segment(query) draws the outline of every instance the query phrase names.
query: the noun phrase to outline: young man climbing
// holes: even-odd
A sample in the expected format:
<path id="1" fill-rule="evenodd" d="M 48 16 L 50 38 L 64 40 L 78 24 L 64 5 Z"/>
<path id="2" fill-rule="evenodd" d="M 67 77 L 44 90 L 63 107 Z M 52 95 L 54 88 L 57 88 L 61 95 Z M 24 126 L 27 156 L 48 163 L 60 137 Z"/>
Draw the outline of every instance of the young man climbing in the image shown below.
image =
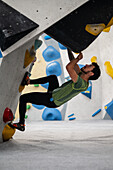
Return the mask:
<path id="1" fill-rule="evenodd" d="M 86 64 L 82 69 L 80 69 L 78 64 L 77 64 L 83 57 L 82 53 L 81 53 L 75 58 L 71 51 L 68 48 L 68 53 L 70 61 L 67 65 L 66 68 L 70 76 L 71 80 L 68 81 L 63 84 L 59 87 L 59 85 L 57 77 L 55 75 L 51 75 L 46 77 L 41 78 L 32 80 L 28 79 L 29 80 L 25 81 L 25 85 L 34 84 L 40 84 L 49 83 L 48 91 L 46 92 L 35 92 L 21 95 L 20 98 L 19 108 L 20 120 L 18 123 L 10 123 L 9 125 L 13 128 L 15 128 L 21 131 L 24 131 L 25 129 L 25 124 L 24 126 L 25 121 L 26 105 L 27 103 L 31 103 L 39 105 L 44 105 L 47 107 L 52 108 L 56 108 L 60 106 L 68 101 L 81 92 L 87 90 L 89 83 L 88 81 L 91 80 L 95 80 L 99 78 L 100 74 L 100 70 L 98 65 L 96 64 L 98 63 L 91 63 L 90 65 Z"/>

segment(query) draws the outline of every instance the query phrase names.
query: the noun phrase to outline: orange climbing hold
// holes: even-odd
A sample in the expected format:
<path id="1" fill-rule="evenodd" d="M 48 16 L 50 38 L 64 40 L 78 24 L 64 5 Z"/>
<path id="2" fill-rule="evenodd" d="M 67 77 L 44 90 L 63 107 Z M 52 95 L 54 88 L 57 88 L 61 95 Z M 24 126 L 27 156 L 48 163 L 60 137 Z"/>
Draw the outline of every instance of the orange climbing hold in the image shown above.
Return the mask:
<path id="1" fill-rule="evenodd" d="M 29 52 L 28 48 L 25 53 L 24 66 L 25 69 L 28 65 L 34 61 L 36 53 L 35 50 L 34 46 L 32 46 Z"/>
<path id="2" fill-rule="evenodd" d="M 28 84 L 26 84 L 28 79 L 29 79 L 29 72 L 26 72 L 20 86 L 19 87 L 19 92 L 23 92 L 21 91 L 26 87 L 24 86 Z"/>
<path id="3" fill-rule="evenodd" d="M 4 141 L 9 141 L 7 140 L 11 139 L 14 134 L 16 130 L 17 129 L 12 128 L 8 125 L 5 125 L 4 129 L 2 133 L 3 142 Z"/>

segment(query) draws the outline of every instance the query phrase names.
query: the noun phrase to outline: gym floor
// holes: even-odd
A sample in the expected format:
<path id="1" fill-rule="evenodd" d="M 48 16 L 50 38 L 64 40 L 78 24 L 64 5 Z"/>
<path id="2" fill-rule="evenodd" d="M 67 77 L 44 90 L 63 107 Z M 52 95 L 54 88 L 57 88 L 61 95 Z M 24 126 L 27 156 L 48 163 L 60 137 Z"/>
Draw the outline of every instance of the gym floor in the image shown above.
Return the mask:
<path id="1" fill-rule="evenodd" d="M 9 142 L 0 143 L 0 170 L 22 170 L 20 169 L 29 170 L 71 170 L 112 170 L 113 168 L 113 121 L 111 120 L 89 120 L 85 121 L 76 120 L 72 121 L 45 121 L 33 122 L 26 125 L 26 132 L 21 132 L 17 130 L 13 138 Z"/>

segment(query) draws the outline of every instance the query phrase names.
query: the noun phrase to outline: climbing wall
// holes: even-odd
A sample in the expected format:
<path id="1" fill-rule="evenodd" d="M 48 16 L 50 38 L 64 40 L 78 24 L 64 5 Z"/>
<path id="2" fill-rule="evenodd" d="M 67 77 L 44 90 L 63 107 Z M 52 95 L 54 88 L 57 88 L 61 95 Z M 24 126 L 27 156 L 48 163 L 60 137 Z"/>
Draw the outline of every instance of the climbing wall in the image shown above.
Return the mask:
<path id="1" fill-rule="evenodd" d="M 65 79 L 64 74 L 62 61 L 60 53 L 59 43 L 50 37 L 45 34 L 41 34 L 43 35 L 39 38 L 43 41 L 43 43 L 40 48 L 40 49 L 37 50 L 37 56 L 36 54 L 37 59 L 35 63 L 31 72 L 31 79 L 35 79 L 41 77 L 54 74 L 57 76 L 60 85 L 65 82 Z M 26 119 L 26 123 L 28 123 L 32 121 L 45 120 L 64 120 L 65 118 L 66 108 L 67 104 L 64 105 L 56 109 L 54 109 L 48 108 L 42 105 L 40 105 L 28 104 L 27 106 L 28 109 L 28 105 L 30 107 L 28 110 L 27 108 Z M 26 86 L 26 87 L 23 92 L 24 93 L 34 92 L 37 91 L 37 92 L 44 91 L 46 92 L 48 88 L 48 84 L 46 83 L 47 84 L 32 85 Z M 17 115 L 19 111 L 17 109 Z M 17 117 L 18 119 L 18 116 Z M 17 122 L 17 119 L 16 120 Z"/>
<path id="2" fill-rule="evenodd" d="M 104 119 L 113 119 L 113 111 L 112 113 L 113 107 L 113 102 L 112 104 L 113 96 L 113 88 L 112 90 L 113 84 L 113 56 L 112 58 L 113 54 L 113 27 L 111 27 L 109 31 L 108 29 L 108 32 L 103 32 L 100 37 L 99 40 L 100 48 L 101 60 L 102 68 L 101 66 L 102 72 L 102 108 L 103 112 L 102 115 Z M 107 104 L 107 108 L 106 106 Z"/>
<path id="3" fill-rule="evenodd" d="M 44 31 L 53 37 L 61 43 L 71 49 L 75 52 L 79 52 L 82 50 L 85 57 L 80 63 L 81 67 L 87 62 L 91 61 L 92 57 L 96 56 L 97 61 L 100 65 L 102 69 L 102 75 L 106 75 L 95 82 L 91 81 L 89 87 L 86 92 L 79 95 L 74 99 L 69 102 L 65 106 L 58 110 L 59 115 L 61 115 L 63 120 L 67 120 L 69 115 L 70 114 L 74 116 L 72 120 L 81 119 L 99 119 L 105 117 L 112 118 L 110 108 L 112 111 L 112 93 L 110 89 L 112 82 L 112 69 L 111 52 L 109 52 L 109 57 L 107 55 L 105 49 L 107 52 L 106 44 L 104 44 L 107 39 L 103 38 L 107 34 L 112 34 L 110 29 L 109 32 L 105 32 L 105 35 L 101 33 L 101 37 L 97 39 L 103 29 L 108 28 L 113 24 L 113 2 L 109 0 L 102 3 L 98 0 L 92 1 L 81 0 L 63 1 L 57 0 L 59 1 L 46 1 L 44 2 L 39 0 L 37 1 L 29 0 L 24 6 L 22 0 L 18 1 L 14 0 L 5 0 L 0 2 L 3 6 L 7 7 L 8 11 L 1 6 L 0 15 L 1 23 L 0 30 L 0 46 L 2 50 L 0 54 L 0 79 L 1 83 L 0 96 L 0 111 L 1 115 L 0 122 L 0 141 L 2 141 L 2 132 L 6 124 L 6 122 L 3 122 L 3 116 L 5 108 L 8 107 L 15 113 L 20 94 L 23 88 L 20 85 L 26 71 L 31 70 L 36 50 L 35 45 L 38 40 L 39 35 Z M 53 44 L 53 40 L 48 42 L 44 39 L 45 46 L 42 52 L 50 45 L 52 45 L 52 49 L 57 50 L 56 54 L 60 54 L 60 58 L 56 58 L 51 60 L 47 60 L 43 55 L 44 60 L 46 64 L 46 74 L 53 74 L 53 67 L 57 68 L 57 75 L 61 84 L 69 79 L 65 70 L 64 66 L 67 62 L 66 55 L 67 55 L 66 48 L 64 51 L 58 47 L 58 42 Z M 109 51 L 112 49 L 111 44 L 109 44 L 112 40 L 110 35 L 108 41 L 109 47 L 107 46 Z M 64 53 L 65 55 L 65 63 L 63 63 L 64 59 Z M 8 6 L 2 2 L 6 2 L 9 6 Z M 14 17 L 15 12 L 18 17 Z M 106 82 L 110 83 L 106 87 Z M 97 14 L 95 12 L 98 7 Z M 105 58 L 102 61 L 102 56 Z M 110 57 L 109 61 L 106 60 Z M 43 88 L 47 89 L 47 86 Z M 8 112 L 11 113 L 9 109 Z M 86 12 L 88 8 L 88 12 Z"/>
<path id="4" fill-rule="evenodd" d="M 60 108 L 61 107 L 58 108 L 61 113 L 62 116 L 63 114 L 63 120 L 67 120 L 65 121 L 72 120 L 83 120 L 104 119 L 113 119 L 113 100 L 112 102 L 113 96 L 112 86 L 113 84 L 113 70 L 112 66 L 113 60 L 111 56 L 112 56 L 112 46 L 113 28 L 111 27 L 109 31 L 110 32 L 107 32 L 103 31 L 99 37 L 85 50 L 84 49 L 83 54 L 84 58 L 79 62 L 79 66 L 81 67 L 92 62 L 96 62 L 99 64 L 101 71 L 101 76 L 98 80 L 94 81 L 90 81 L 88 89 L 84 92 L 75 97 L 64 105 L 64 109 Z M 44 63 L 44 76 L 48 74 L 48 65 L 50 65 L 50 71 L 51 74 L 55 73 L 53 68 L 51 67 L 51 63 L 55 61 L 59 62 L 62 72 L 58 77 L 60 84 L 69 80 L 70 78 L 65 67 L 66 67 L 66 65 L 69 61 L 66 47 L 56 41 L 49 36 L 43 33 L 42 37 L 43 45 L 40 47 L 42 64 Z M 37 120 L 43 120 L 42 116 L 44 111 L 47 108 L 39 108 L 39 106 L 36 107 L 34 112 L 33 106 L 28 112 L 29 116 L 29 117 L 27 121 L 32 120 L 32 121 Z M 54 50 L 60 53 L 57 54 L 60 54 L 60 59 L 57 55 L 58 58 L 55 58 L 55 52 L 53 56 L 53 52 Z M 78 53 L 73 53 L 75 57 L 77 57 Z M 47 87 L 45 84 L 45 92 Z M 47 115 L 48 115 L 52 112 L 48 112 Z M 106 66 L 106 61 L 108 64 L 108 66 Z M 37 68 L 39 64 L 40 65 L 41 64 L 37 63 Z M 63 112 L 65 109 L 65 113 Z M 35 115 L 33 118 L 33 114 Z M 52 48 L 54 47 L 55 49 Z"/>
<path id="5" fill-rule="evenodd" d="M 2 55 L 0 52 L 0 57 L 2 58 L 0 62 L 0 79 L 1 83 L 0 96 L 0 123 L 0 141 L 2 141 L 2 132 L 6 124 L 3 121 L 3 116 L 5 108 L 7 107 L 11 108 L 8 111 L 12 110 L 13 114 L 15 114 L 19 97 L 24 87 L 21 87 L 20 85 L 25 73 L 30 69 L 32 65 L 30 63 L 33 61 L 36 49 L 34 47 L 35 41 L 43 31 L 56 22 L 71 12 L 76 8 L 88 1 L 83 0 L 77 1 L 79 0 L 69 2 L 61 1 L 63 2 L 57 1 L 51 1 L 44 3 L 41 1 L 27 1 L 26 5 L 23 5 L 23 1 L 11 1 L 5 0 L 7 1 L 0 1 L 1 6 L 0 15 L 1 24 L 0 29 L 0 46 L 2 50 Z M 52 9 L 48 10 L 51 6 L 52 4 Z M 26 57 L 26 62 L 25 60 Z"/>

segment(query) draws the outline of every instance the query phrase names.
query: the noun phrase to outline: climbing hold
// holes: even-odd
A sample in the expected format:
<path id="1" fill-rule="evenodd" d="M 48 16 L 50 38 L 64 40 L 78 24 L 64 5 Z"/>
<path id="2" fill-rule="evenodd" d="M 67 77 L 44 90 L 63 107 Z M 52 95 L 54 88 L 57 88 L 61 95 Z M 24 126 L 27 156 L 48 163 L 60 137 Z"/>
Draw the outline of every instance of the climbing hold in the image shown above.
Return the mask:
<path id="1" fill-rule="evenodd" d="M 98 110 L 94 113 L 93 113 L 92 117 L 93 117 L 102 111 L 101 110 L 100 108 L 99 110 Z"/>
<path id="2" fill-rule="evenodd" d="M 87 90 L 83 92 L 81 92 L 81 93 L 90 99 L 91 99 L 92 93 L 92 86 L 93 85 L 89 86 Z"/>
<path id="3" fill-rule="evenodd" d="M 61 112 L 57 109 L 53 108 L 45 108 L 44 112 L 43 110 L 42 119 L 45 120 L 49 120 L 47 121 L 52 120 L 62 120 Z"/>
<path id="4" fill-rule="evenodd" d="M 39 87 L 39 84 L 34 84 L 34 87 Z"/>
<path id="5" fill-rule="evenodd" d="M 69 115 L 67 116 L 70 117 L 74 115 L 74 113 L 73 113 Z"/>
<path id="6" fill-rule="evenodd" d="M 81 70 L 82 66 L 83 67 L 85 66 L 82 64 L 78 64 Z"/>
<path id="7" fill-rule="evenodd" d="M 49 85 L 49 83 L 44 83 L 46 84 L 42 84 L 40 85 L 46 89 L 48 89 Z"/>
<path id="8" fill-rule="evenodd" d="M 53 101 L 55 100 L 52 98 L 50 98 L 51 103 Z"/>
<path id="9" fill-rule="evenodd" d="M 28 117 L 28 115 L 25 115 L 25 119 L 29 118 Z"/>
<path id="10" fill-rule="evenodd" d="M 60 53 L 52 46 L 48 46 L 43 52 L 42 54 L 46 62 L 49 62 L 60 58 Z"/>
<path id="11" fill-rule="evenodd" d="M 66 80 L 69 81 L 71 79 L 70 76 L 65 77 Z"/>
<path id="12" fill-rule="evenodd" d="M 111 27 L 113 24 L 113 16 L 103 31 L 105 32 L 109 32 Z"/>
<path id="13" fill-rule="evenodd" d="M 113 68 L 110 63 L 111 62 L 107 61 L 104 63 L 106 69 L 106 73 L 113 79 Z"/>
<path id="14" fill-rule="evenodd" d="M 28 110 L 32 107 L 29 105 L 27 105 L 26 108 Z"/>
<path id="15" fill-rule="evenodd" d="M 9 121 L 12 121 L 14 119 L 13 114 L 11 110 L 12 109 L 10 109 L 7 107 L 4 112 L 3 116 L 3 120 L 5 123 Z"/>
<path id="16" fill-rule="evenodd" d="M 41 40 L 37 40 L 36 38 L 34 46 L 35 51 L 42 45 L 42 41 Z"/>
<path id="17" fill-rule="evenodd" d="M 111 27 L 108 27 L 104 29 L 103 32 L 109 32 Z"/>
<path id="18" fill-rule="evenodd" d="M 77 118 L 73 117 L 71 118 L 68 119 L 70 120 L 75 120 Z"/>
<path id="19" fill-rule="evenodd" d="M 47 76 L 52 75 L 60 76 L 62 74 L 61 67 L 59 63 L 60 62 L 54 61 L 50 63 L 49 63 L 46 68 L 46 72 Z"/>
<path id="20" fill-rule="evenodd" d="M 103 24 L 87 24 L 85 28 L 86 31 L 95 36 L 96 36 L 101 33 L 104 29 L 105 28 L 105 24 L 101 23 Z"/>
<path id="21" fill-rule="evenodd" d="M 104 107 L 106 111 L 113 121 L 113 100 Z"/>
<path id="22" fill-rule="evenodd" d="M 0 49 L 0 58 L 4 58 L 3 57 Z"/>
<path id="23" fill-rule="evenodd" d="M 26 72 L 22 81 L 19 87 L 19 92 L 23 92 L 22 91 L 25 87 L 25 85 L 28 85 L 26 83 L 29 78 L 30 74 L 29 72 Z"/>
<path id="24" fill-rule="evenodd" d="M 51 39 L 51 37 L 47 35 L 47 36 L 44 37 L 45 40 L 47 40 Z"/>
<path id="25" fill-rule="evenodd" d="M 60 43 L 57 44 L 59 44 L 59 48 L 63 50 L 67 49 L 65 46 Z"/>
<path id="26" fill-rule="evenodd" d="M 113 16 L 107 25 L 106 28 L 107 28 L 113 25 Z"/>
<path id="27" fill-rule="evenodd" d="M 28 49 L 26 50 L 25 55 L 24 64 L 24 68 L 26 68 L 29 64 L 35 60 L 35 57 L 36 53 L 33 45 L 30 50 L 30 53 Z"/>
<path id="28" fill-rule="evenodd" d="M 91 59 L 92 64 L 93 62 L 96 63 L 97 63 L 97 57 L 95 56 L 94 55 Z"/>
<path id="29" fill-rule="evenodd" d="M 10 139 L 11 139 L 14 134 L 16 130 L 17 129 L 12 128 L 8 125 L 5 125 L 5 126 L 2 133 L 2 137 L 4 142 L 9 140 Z"/>
<path id="30" fill-rule="evenodd" d="M 106 109 L 107 109 L 107 106 L 103 107 Z"/>
<path id="31" fill-rule="evenodd" d="M 41 110 L 46 106 L 42 105 L 39 105 L 33 104 L 31 105 L 37 109 Z"/>

